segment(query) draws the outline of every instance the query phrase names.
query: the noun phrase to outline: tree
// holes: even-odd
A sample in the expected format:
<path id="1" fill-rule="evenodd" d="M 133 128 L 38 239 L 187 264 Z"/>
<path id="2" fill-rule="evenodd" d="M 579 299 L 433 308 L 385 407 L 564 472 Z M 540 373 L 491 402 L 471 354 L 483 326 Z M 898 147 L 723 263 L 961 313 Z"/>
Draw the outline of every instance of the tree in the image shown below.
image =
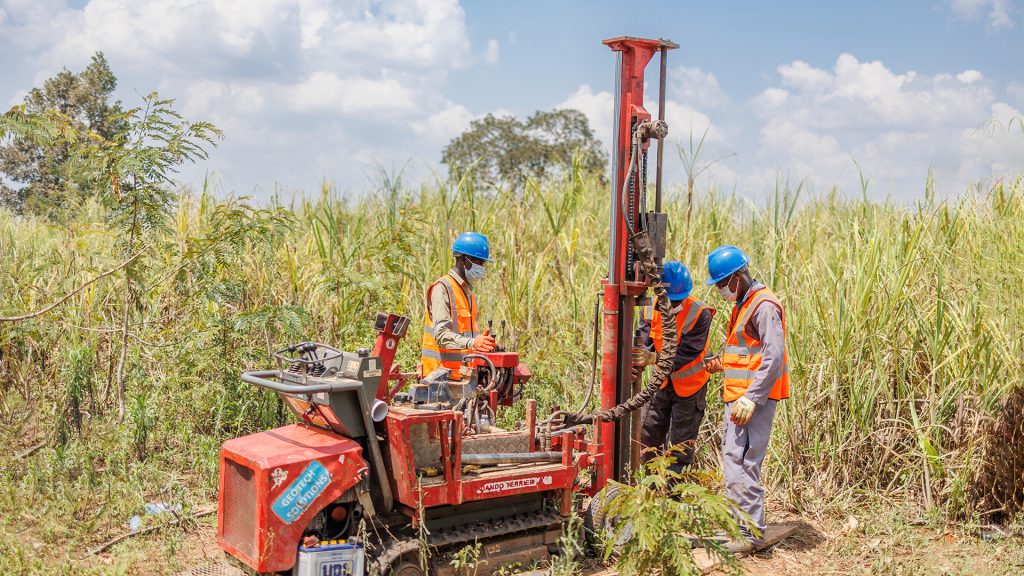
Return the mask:
<path id="1" fill-rule="evenodd" d="M 56 110 L 46 109 L 37 113 L 28 112 L 25 107 L 17 107 L 0 117 L 0 136 L 23 140 L 41 148 L 60 148 L 66 152 L 64 164 L 71 167 L 85 181 L 94 182 L 98 197 L 107 209 L 108 224 L 116 233 L 115 246 L 126 261 L 115 270 L 123 270 L 124 284 L 120 318 L 121 346 L 116 369 L 119 415 L 122 419 L 126 412 L 125 366 L 128 355 L 131 319 L 146 308 L 147 294 L 164 280 L 160 258 L 145 258 L 144 253 L 159 252 L 174 205 L 174 176 L 182 164 L 207 159 L 207 150 L 222 137 L 222 132 L 210 122 L 187 122 L 173 109 L 173 100 L 162 99 L 154 92 L 145 97 L 142 106 L 118 113 L 110 119 L 118 128 L 109 138 L 90 130 L 82 129 L 75 119 Z M 27 317 L 46 313 L 51 307 Z"/>
<path id="2" fill-rule="evenodd" d="M 174 176 L 179 166 L 207 158 L 207 148 L 216 144 L 223 134 L 216 126 L 208 122 L 187 122 L 173 108 L 173 100 L 162 99 L 154 92 L 145 97 L 143 105 L 119 114 L 115 119 L 121 128 L 108 139 L 92 131 L 82 134 L 69 125 L 58 126 L 58 131 L 82 166 L 82 173 L 103 184 L 100 196 L 108 208 L 108 217 L 113 228 L 118 231 L 117 246 L 123 256 L 147 250 L 160 242 L 174 206 Z M 116 374 L 118 393 L 119 417 L 124 418 L 126 411 L 125 365 L 129 345 L 130 323 L 133 314 L 145 308 L 146 294 L 161 281 L 158 261 L 139 258 L 125 267 L 121 323 L 121 345 Z"/>
<path id="3" fill-rule="evenodd" d="M 32 213 L 55 217 L 65 209 L 79 204 L 81 200 L 95 196 L 103 185 L 100 181 L 83 173 L 77 163 L 72 161 L 68 143 L 41 142 L 28 136 L 15 134 L 0 145 L 0 173 L 16 185 L 10 186 L 0 182 L 0 204 L 8 207 L 18 213 Z M 23 106 L 23 113 L 31 116 L 55 112 L 63 116 L 80 132 L 94 132 L 106 140 L 124 128 L 120 102 L 110 102 L 110 97 L 116 87 L 117 81 L 102 52 L 97 52 L 90 63 L 82 72 L 75 74 L 65 68 L 60 73 L 44 82 L 42 88 L 33 88 L 26 97 Z"/>
<path id="4" fill-rule="evenodd" d="M 471 123 L 468 129 L 449 143 L 443 151 L 442 160 L 448 167 L 451 175 L 458 180 L 467 177 L 478 184 L 496 186 L 504 182 L 516 189 L 523 187 L 528 178 L 537 180 L 552 176 L 571 167 L 574 155 L 580 155 L 580 166 L 586 173 L 603 174 L 606 160 L 601 144 L 594 136 L 586 118 L 579 110 L 565 109 L 547 112 L 538 111 L 523 122 L 512 116 L 496 117 L 490 114 Z"/>

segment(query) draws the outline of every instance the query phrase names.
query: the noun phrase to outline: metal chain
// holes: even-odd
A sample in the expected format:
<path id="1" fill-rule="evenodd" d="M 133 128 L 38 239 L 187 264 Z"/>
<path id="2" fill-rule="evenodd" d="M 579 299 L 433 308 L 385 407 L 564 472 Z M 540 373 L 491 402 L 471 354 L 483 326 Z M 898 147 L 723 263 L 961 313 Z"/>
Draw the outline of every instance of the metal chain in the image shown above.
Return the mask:
<path id="1" fill-rule="evenodd" d="M 646 207 L 647 175 L 648 177 L 648 150 L 645 149 L 642 154 L 641 191 L 640 189 L 641 199 L 640 209 L 645 211 Z M 648 228 L 644 219 L 641 219 L 641 225 L 638 229 L 647 230 Z"/>
<path id="2" fill-rule="evenodd" d="M 632 224 L 635 222 L 635 205 L 636 173 L 631 162 L 629 166 L 630 171 L 628 178 L 628 213 L 623 215 L 627 221 L 627 230 L 633 230 L 637 228 Z M 624 273 L 624 279 L 628 279 L 633 272 L 634 268 L 634 255 L 635 251 L 631 245 L 627 242 L 626 251 L 626 265 Z M 635 134 L 630 139 L 630 143 L 635 142 Z M 632 143 L 630 154 L 633 154 Z"/>

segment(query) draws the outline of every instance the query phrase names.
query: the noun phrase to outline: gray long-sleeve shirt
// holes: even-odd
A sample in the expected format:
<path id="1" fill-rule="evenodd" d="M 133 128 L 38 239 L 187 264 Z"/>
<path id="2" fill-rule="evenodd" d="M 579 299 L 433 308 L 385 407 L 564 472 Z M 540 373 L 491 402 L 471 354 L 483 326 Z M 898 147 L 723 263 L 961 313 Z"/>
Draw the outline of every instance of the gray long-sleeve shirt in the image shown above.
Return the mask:
<path id="1" fill-rule="evenodd" d="M 472 348 L 473 338 L 460 335 L 454 326 L 451 311 L 451 296 L 441 283 L 428 293 L 428 307 L 434 326 L 434 338 L 440 348 L 452 350 Z M 457 281 L 458 285 L 465 293 L 467 300 L 472 300 L 472 288 L 469 282 L 460 276 L 453 267 L 448 273 Z"/>
<path id="2" fill-rule="evenodd" d="M 746 336 L 762 342 L 762 361 L 753 381 L 744 395 L 761 407 L 767 402 L 773 383 L 782 375 L 784 368 L 785 333 L 783 328 L 781 310 L 776 306 L 769 303 L 761 303 L 753 311 L 750 319 L 745 328 Z M 737 308 L 751 298 L 757 290 L 766 286 L 755 279 L 744 296 L 743 301 L 737 303 Z"/>

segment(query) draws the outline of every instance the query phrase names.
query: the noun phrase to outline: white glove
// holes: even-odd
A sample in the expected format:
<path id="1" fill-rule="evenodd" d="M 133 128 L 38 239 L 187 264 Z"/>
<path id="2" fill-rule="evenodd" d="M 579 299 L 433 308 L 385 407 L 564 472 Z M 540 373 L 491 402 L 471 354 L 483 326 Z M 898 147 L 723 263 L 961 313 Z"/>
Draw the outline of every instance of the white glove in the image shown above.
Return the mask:
<path id="1" fill-rule="evenodd" d="M 732 422 L 738 425 L 745 425 L 751 418 L 756 408 L 756 404 L 745 396 L 741 396 L 734 403 L 731 408 L 730 418 Z"/>

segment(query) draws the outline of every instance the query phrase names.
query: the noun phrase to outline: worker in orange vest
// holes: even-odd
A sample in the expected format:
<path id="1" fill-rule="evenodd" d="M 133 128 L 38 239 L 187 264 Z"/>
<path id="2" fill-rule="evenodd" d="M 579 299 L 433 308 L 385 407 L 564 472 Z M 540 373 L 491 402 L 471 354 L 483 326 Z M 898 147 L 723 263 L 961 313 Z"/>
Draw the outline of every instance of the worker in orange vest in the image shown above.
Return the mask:
<path id="1" fill-rule="evenodd" d="M 495 347 L 495 340 L 489 333 L 489 329 L 479 332 L 477 300 L 472 290 L 472 283 L 482 280 L 485 274 L 486 264 L 492 262 L 489 256 L 489 244 L 485 235 L 475 232 L 464 232 L 456 238 L 451 248 L 455 261 L 453 268 L 444 276 L 430 285 L 427 289 L 421 359 L 421 376 L 426 376 L 441 366 L 451 369 L 453 378 L 458 379 L 464 355 L 473 352 L 491 352 Z"/>
<path id="2" fill-rule="evenodd" d="M 736 302 L 729 321 L 725 348 L 720 356 L 709 359 L 706 363 L 709 373 L 723 372 L 723 397 L 725 404 L 724 431 L 722 443 L 723 473 L 726 484 L 726 494 L 751 520 L 752 526 L 739 518 L 745 539 L 727 544 L 732 552 L 744 552 L 762 545 L 765 531 L 764 496 L 760 475 L 778 402 L 789 397 L 789 369 L 785 342 L 786 324 L 784 308 L 776 296 L 761 282 L 752 278 L 748 270 L 749 258 L 736 246 L 721 246 L 710 253 L 708 259 L 709 285 L 715 284 L 724 300 Z"/>
<path id="3" fill-rule="evenodd" d="M 693 281 L 688 270 L 680 261 L 669 261 L 664 264 L 663 278 L 677 324 L 677 346 L 671 374 L 654 397 L 644 408 L 641 418 L 641 431 L 640 440 L 644 450 L 644 462 L 655 454 L 650 448 L 661 448 L 669 436 L 670 454 L 676 460 L 669 468 L 677 472 L 692 462 L 695 444 L 706 409 L 706 385 L 710 376 L 703 363 L 708 347 L 708 338 L 715 310 L 692 296 Z M 634 351 L 633 358 L 634 365 L 640 367 L 652 364 L 656 361 L 656 353 L 661 351 L 663 342 L 661 313 L 655 307 L 644 307 L 640 328 L 643 347 Z"/>

